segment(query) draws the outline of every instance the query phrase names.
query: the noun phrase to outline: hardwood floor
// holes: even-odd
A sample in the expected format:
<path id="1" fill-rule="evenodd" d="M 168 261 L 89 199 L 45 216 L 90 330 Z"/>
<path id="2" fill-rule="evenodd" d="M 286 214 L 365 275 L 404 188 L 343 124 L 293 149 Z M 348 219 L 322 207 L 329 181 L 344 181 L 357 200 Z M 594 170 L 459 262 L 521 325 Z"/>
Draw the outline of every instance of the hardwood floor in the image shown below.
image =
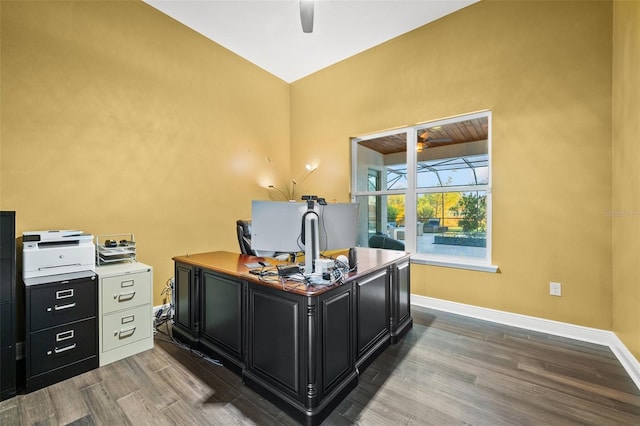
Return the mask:
<path id="1" fill-rule="evenodd" d="M 640 392 L 608 348 L 412 306 L 414 327 L 399 343 L 388 348 L 361 374 L 359 384 L 324 421 L 324 425 L 640 425 Z M 154 349 L 92 371 L 30 394 L 21 395 L 0 403 L 0 425 L 222 425 L 233 424 L 282 425 L 297 424 L 292 418 L 242 384 L 240 376 L 160 339 L 167 337 L 159 332 Z"/>

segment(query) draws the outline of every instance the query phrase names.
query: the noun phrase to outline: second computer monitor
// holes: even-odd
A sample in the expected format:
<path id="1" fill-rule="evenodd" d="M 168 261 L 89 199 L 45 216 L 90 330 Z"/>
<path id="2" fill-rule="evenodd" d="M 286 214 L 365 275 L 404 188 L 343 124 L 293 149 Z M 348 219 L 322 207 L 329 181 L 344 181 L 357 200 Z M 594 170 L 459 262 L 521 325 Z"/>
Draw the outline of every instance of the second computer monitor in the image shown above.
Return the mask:
<path id="1" fill-rule="evenodd" d="M 316 206 L 319 217 L 319 226 L 318 224 L 320 251 L 337 250 L 350 248 L 356 246 L 357 232 L 358 203 L 333 203 L 335 204 L 320 205 Z"/>
<path id="2" fill-rule="evenodd" d="M 253 250 L 292 253 L 298 252 L 304 250 L 300 240 L 302 218 L 307 209 L 307 203 L 299 203 L 252 200 L 251 225 L 251 245 Z"/>
<path id="3" fill-rule="evenodd" d="M 264 251 L 293 252 L 305 251 L 301 240 L 302 222 L 304 214 L 308 209 L 307 203 L 297 203 L 253 200 L 252 205 L 252 220 L 251 243 L 254 250 Z M 357 233 L 358 203 L 335 203 L 324 205 L 314 204 L 313 210 L 318 214 L 318 234 L 320 251 L 347 249 L 355 246 Z"/>

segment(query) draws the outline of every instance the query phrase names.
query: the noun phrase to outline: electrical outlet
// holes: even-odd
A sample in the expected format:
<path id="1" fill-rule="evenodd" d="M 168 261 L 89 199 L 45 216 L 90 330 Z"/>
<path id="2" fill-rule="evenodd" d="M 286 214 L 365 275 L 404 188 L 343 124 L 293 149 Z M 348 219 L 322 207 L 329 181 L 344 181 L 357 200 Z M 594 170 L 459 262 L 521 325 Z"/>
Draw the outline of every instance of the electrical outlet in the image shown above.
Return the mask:
<path id="1" fill-rule="evenodd" d="M 550 282 L 549 290 L 550 292 L 549 294 L 553 296 L 558 296 L 559 298 L 562 294 L 562 287 L 561 283 L 557 282 Z"/>

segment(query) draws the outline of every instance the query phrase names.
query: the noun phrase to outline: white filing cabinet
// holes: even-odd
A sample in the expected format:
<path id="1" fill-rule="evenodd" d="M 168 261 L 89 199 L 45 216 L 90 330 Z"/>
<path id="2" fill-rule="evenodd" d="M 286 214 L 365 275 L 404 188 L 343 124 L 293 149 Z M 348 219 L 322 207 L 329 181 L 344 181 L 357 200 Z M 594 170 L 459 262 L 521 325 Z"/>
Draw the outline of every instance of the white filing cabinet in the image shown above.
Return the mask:
<path id="1" fill-rule="evenodd" d="M 99 365 L 102 366 L 146 350 L 153 348 L 152 315 L 152 267 L 139 262 L 106 265 L 97 267 L 96 272 L 99 277 L 98 302 L 99 330 Z"/>

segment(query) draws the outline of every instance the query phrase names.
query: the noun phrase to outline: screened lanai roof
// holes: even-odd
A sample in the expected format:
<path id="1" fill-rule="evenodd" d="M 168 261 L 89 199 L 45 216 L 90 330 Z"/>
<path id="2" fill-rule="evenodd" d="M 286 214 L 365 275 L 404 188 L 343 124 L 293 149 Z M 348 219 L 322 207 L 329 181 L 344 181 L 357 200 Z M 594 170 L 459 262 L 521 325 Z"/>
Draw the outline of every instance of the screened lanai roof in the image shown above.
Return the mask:
<path id="1" fill-rule="evenodd" d="M 485 185 L 489 183 L 489 166 L 488 145 L 489 119 L 485 116 L 459 120 L 454 118 L 428 124 L 402 129 L 357 141 L 357 146 L 363 149 L 360 162 L 375 170 L 383 164 L 381 179 L 374 186 L 380 190 L 403 190 L 408 188 L 407 179 L 407 149 L 416 149 L 416 188 L 421 189 Z M 410 140 L 415 141 L 415 146 L 407 142 Z M 410 137 L 410 132 L 415 132 L 414 137 Z"/>
<path id="2" fill-rule="evenodd" d="M 417 163 L 417 180 L 416 184 L 417 188 L 447 187 L 454 186 L 466 186 L 483 185 L 488 183 L 488 166 L 489 162 L 487 153 L 478 155 L 464 156 L 443 159 L 439 159 L 423 161 Z M 407 188 L 407 169 L 406 164 L 399 164 L 386 167 L 387 189 L 390 190 Z"/>

